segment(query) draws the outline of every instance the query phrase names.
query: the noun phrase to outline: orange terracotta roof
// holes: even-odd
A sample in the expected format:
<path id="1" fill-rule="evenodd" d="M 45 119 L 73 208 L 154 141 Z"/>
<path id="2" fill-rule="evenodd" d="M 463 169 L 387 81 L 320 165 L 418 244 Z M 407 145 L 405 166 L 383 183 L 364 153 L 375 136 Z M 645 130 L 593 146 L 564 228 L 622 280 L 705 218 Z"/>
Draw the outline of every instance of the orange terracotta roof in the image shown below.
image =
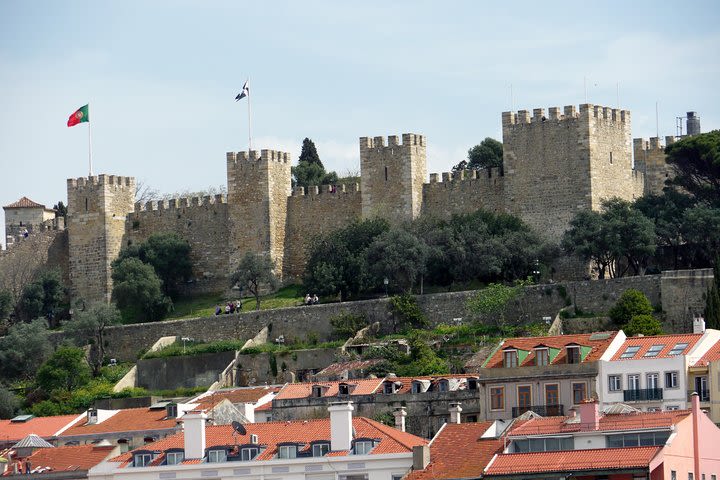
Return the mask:
<path id="1" fill-rule="evenodd" d="M 328 366 L 316 374 L 317 376 L 335 375 L 340 374 L 346 371 L 350 371 L 362 369 L 366 369 L 383 361 L 379 359 L 371 359 L 369 360 L 360 360 L 348 362 L 334 363 Z"/>
<path id="2" fill-rule="evenodd" d="M 25 422 L 12 422 L 9 420 L 0 420 L 0 440 L 17 442 L 32 433 L 44 438 L 56 436 L 57 432 L 74 421 L 79 415 L 60 415 L 62 416 L 39 417 L 35 417 Z"/>
<path id="3" fill-rule="evenodd" d="M 649 447 L 635 447 L 581 450 L 526 453 L 502 454 L 498 456 L 487 469 L 486 476 L 515 475 L 520 473 L 563 472 L 598 470 L 617 470 L 642 467 L 647 468 L 654 457 L 663 447 L 657 446 Z"/>
<path id="4" fill-rule="evenodd" d="M 241 445 L 250 443 L 250 435 L 257 434 L 259 443 L 267 447 L 257 460 L 271 459 L 277 452 L 277 444 L 287 442 L 295 442 L 303 445 L 314 441 L 323 440 L 330 441 L 330 422 L 328 418 L 312 420 L 245 424 L 246 435 L 236 434 L 231 425 L 206 426 L 206 447 Z M 355 417 L 353 423 L 357 438 L 371 438 L 380 440 L 379 444 L 369 453 L 373 454 L 400 453 L 412 452 L 412 446 L 428 444 L 426 440 L 363 417 Z M 179 433 L 136 449 L 163 452 L 170 448 L 184 448 L 184 433 Z M 110 460 L 117 462 L 127 462 L 132 456 L 133 452 L 128 452 Z"/>
<path id="5" fill-rule="evenodd" d="M 45 208 L 45 205 L 40 204 L 31 200 L 24 196 L 17 201 L 3 207 L 4 208 Z"/>
<path id="6" fill-rule="evenodd" d="M 503 440 L 494 438 L 481 439 L 482 434 L 491 426 L 493 422 L 483 422 L 481 423 L 446 424 L 433 440 L 430 446 L 430 454 L 431 462 L 424 470 L 416 470 L 407 475 L 406 480 L 453 479 L 464 478 L 479 478 L 485 467 L 496 453 L 502 452 L 503 446 Z"/>
<path id="7" fill-rule="evenodd" d="M 111 446 L 100 446 L 89 444 L 88 445 L 56 447 L 39 449 L 29 457 L 33 470 L 50 467 L 48 472 L 83 470 L 88 470 L 103 461 L 111 454 L 115 447 Z"/>
<path id="8" fill-rule="evenodd" d="M 549 364 L 562 364 L 567 363 L 566 347 L 570 345 L 576 345 L 592 348 L 582 362 L 583 363 L 598 361 L 618 333 L 614 332 L 598 332 L 590 334 L 565 335 L 541 337 L 531 337 L 509 338 L 504 339 L 501 345 L 489 358 L 483 368 L 504 368 L 503 349 L 515 349 L 530 352 L 519 366 L 535 366 L 535 348 L 543 346 L 560 350 Z"/>
<path id="9" fill-rule="evenodd" d="M 628 337 L 612 358 L 612 361 L 617 361 L 665 358 L 672 358 L 668 354 L 676 344 L 683 343 L 688 344 L 681 354 L 685 354 L 696 345 L 702 336 L 702 334 L 681 334 L 677 335 L 666 335 L 639 337 Z M 658 354 L 653 357 L 646 357 L 643 355 L 654 345 L 664 345 Z M 621 358 L 622 354 L 631 346 L 636 346 L 640 348 L 632 357 L 626 358 Z"/>
<path id="10" fill-rule="evenodd" d="M 277 400 L 312 397 L 312 386 L 319 385 L 324 387 L 322 396 L 327 398 L 339 395 L 338 387 L 340 383 L 345 383 L 356 387 L 350 391 L 350 395 L 361 395 L 374 393 L 383 381 L 382 377 L 374 379 L 365 379 L 349 380 L 345 382 L 334 381 L 328 382 L 314 382 L 294 383 L 288 384 L 283 387 L 275 398 Z"/>
<path id="11" fill-rule="evenodd" d="M 599 430 L 604 431 L 614 431 L 648 429 L 669 427 L 690 415 L 690 410 L 677 410 L 673 411 L 647 412 L 620 414 L 608 414 L 600 417 Z M 566 423 L 571 417 L 542 417 L 519 422 L 514 425 L 509 433 L 509 436 L 518 436 L 575 432 L 588 429 L 586 425 L 579 423 Z"/>
<path id="12" fill-rule="evenodd" d="M 699 358 L 693 366 L 696 367 L 703 366 L 707 366 L 711 362 L 720 360 L 720 341 L 714 344 L 700 359 Z"/>
<path id="13" fill-rule="evenodd" d="M 255 412 L 262 411 L 268 411 L 272 410 L 272 402 L 270 401 L 264 404 L 259 406 L 255 408 Z"/>
<path id="14" fill-rule="evenodd" d="M 177 419 L 173 418 L 166 418 L 167 413 L 165 409 L 157 409 L 151 410 L 146 407 L 141 408 L 133 408 L 120 410 L 109 418 L 99 423 L 88 425 L 85 417 L 82 418 L 66 431 L 62 433 L 63 437 L 69 436 L 116 432 L 126 432 L 152 430 L 174 429 L 177 425 Z"/>
<path id="15" fill-rule="evenodd" d="M 199 403 L 197 408 L 202 409 L 209 410 L 223 400 L 228 399 L 232 404 L 247 403 L 254 403 L 266 395 L 272 393 L 279 391 L 280 387 L 274 386 L 272 387 L 262 387 L 240 388 L 216 391 L 209 395 L 203 396 L 198 398 L 191 403 Z"/>

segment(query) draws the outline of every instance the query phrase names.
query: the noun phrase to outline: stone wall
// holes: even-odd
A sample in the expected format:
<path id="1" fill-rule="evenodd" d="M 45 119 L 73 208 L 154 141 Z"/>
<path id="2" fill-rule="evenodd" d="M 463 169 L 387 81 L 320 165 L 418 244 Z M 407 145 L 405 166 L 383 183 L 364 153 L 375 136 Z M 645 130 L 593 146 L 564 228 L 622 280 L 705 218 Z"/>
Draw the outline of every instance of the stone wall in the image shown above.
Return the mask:
<path id="1" fill-rule="evenodd" d="M 663 272 L 661 277 L 662 295 L 662 307 L 666 315 L 666 328 L 670 328 L 674 331 L 692 332 L 692 317 L 702 315 L 706 305 L 706 296 L 708 289 L 714 284 L 713 269 L 698 269 L 696 270 L 680 270 Z"/>
<path id="2" fill-rule="evenodd" d="M 238 386 L 247 386 L 267 384 L 277 384 L 304 380 L 302 372 L 316 372 L 335 362 L 338 354 L 338 349 L 334 348 L 310 349 L 279 353 L 241 354 L 237 356 L 236 362 Z"/>
<path id="3" fill-rule="evenodd" d="M 480 171 L 473 170 L 453 173 L 445 172 L 440 175 L 436 174 L 430 174 L 430 183 L 423 185 L 423 215 L 428 215 L 439 218 L 446 218 L 454 214 L 463 214 L 472 213 L 481 208 L 485 210 L 498 213 L 505 211 L 505 186 L 503 172 L 499 167 Z"/>
<path id="4" fill-rule="evenodd" d="M 224 370 L 234 359 L 235 351 L 210 353 L 188 356 L 179 356 L 162 358 L 142 359 L 137 361 L 137 386 L 152 390 L 170 390 L 182 387 L 190 388 L 199 387 L 208 387 L 218 380 L 218 374 Z"/>
<path id="5" fill-rule="evenodd" d="M 342 228 L 352 221 L 361 219 L 362 210 L 361 197 L 358 184 L 333 186 L 327 185 L 309 187 L 307 193 L 303 187 L 297 187 L 293 193 L 292 197 L 288 198 L 286 234 L 283 278 L 300 278 L 304 270 L 307 259 L 306 253 L 308 244 L 315 236 L 328 234 L 335 230 Z"/>
<path id="6" fill-rule="evenodd" d="M 208 196 L 147 202 L 146 204 L 136 204 L 134 212 L 129 215 L 125 227 L 124 245 L 135 244 L 145 241 L 151 234 L 173 232 L 187 240 L 191 247 L 190 256 L 193 266 L 193 280 L 192 287 L 195 292 L 208 291 L 220 291 L 227 287 L 228 278 L 231 272 L 228 264 L 229 254 L 228 236 L 229 236 L 227 203 L 224 195 L 217 195 L 213 197 Z"/>
<path id="7" fill-rule="evenodd" d="M 633 141 L 633 148 L 635 169 L 645 174 L 645 183 L 644 194 L 661 194 L 665 185 L 665 181 L 674 178 L 674 171 L 666 162 L 665 147 L 675 142 L 675 136 L 665 136 L 665 145 L 661 145 L 659 137 L 653 137 L 649 139 L 641 138 L 635 138 Z"/>

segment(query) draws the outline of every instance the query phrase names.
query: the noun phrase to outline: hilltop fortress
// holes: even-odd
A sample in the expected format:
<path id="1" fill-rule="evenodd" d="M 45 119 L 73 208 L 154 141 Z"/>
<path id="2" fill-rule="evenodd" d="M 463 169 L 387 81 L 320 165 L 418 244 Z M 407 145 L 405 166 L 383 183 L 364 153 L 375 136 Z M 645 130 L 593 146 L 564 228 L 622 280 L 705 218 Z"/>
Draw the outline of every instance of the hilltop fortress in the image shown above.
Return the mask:
<path id="1" fill-rule="evenodd" d="M 67 180 L 68 208 L 66 227 L 68 276 L 75 296 L 87 300 L 109 300 L 112 288 L 111 264 L 123 246 L 142 241 L 155 232 L 176 232 L 190 243 L 195 274 L 190 287 L 200 292 L 227 289 L 227 279 L 241 256 L 247 251 L 270 255 L 283 279 L 297 278 L 303 273 L 306 242 L 315 235 L 327 233 L 358 219 L 383 217 L 396 224 L 427 215 L 442 217 L 483 209 L 516 214 L 548 240 L 559 241 L 573 216 L 580 210 L 599 209 L 602 200 L 613 196 L 631 200 L 648 192 L 660 190 L 669 171 L 658 139 L 631 141 L 630 111 L 585 104 L 576 106 L 502 113 L 504 169 L 435 174 L 427 176 L 425 136 L 410 133 L 397 137 L 360 137 L 361 183 L 355 184 L 291 189 L 291 159 L 288 153 L 271 150 L 226 153 L 228 196 L 177 199 L 134 204 L 136 185 L 134 177 L 103 175 Z"/>

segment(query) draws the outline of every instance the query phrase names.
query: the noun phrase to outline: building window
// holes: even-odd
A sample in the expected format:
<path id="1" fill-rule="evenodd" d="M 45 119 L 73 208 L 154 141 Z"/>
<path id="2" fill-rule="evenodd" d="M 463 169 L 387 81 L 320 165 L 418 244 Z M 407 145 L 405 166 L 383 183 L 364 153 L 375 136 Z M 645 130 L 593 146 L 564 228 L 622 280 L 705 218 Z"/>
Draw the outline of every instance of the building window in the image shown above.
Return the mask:
<path id="1" fill-rule="evenodd" d="M 166 416 L 168 419 L 171 418 L 177 418 L 177 404 L 175 403 L 169 403 L 166 407 Z"/>
<path id="2" fill-rule="evenodd" d="M 610 375 L 608 378 L 608 388 L 610 392 L 614 392 L 622 390 L 621 380 L 621 376 L 619 375 Z"/>
<path id="3" fill-rule="evenodd" d="M 671 470 L 671 480 L 677 480 L 677 472 L 675 470 Z"/>
<path id="4" fill-rule="evenodd" d="M 297 445 L 282 445 L 278 447 L 278 459 L 291 459 L 297 457 Z"/>
<path id="5" fill-rule="evenodd" d="M 152 454 L 148 453 L 139 453 L 134 455 L 133 463 L 134 467 L 143 467 L 149 465 L 152 461 Z"/>
<path id="6" fill-rule="evenodd" d="M 613 164 L 613 154 L 614 153 L 610 152 L 609 157 L 610 164 Z"/>
<path id="7" fill-rule="evenodd" d="M 513 441 L 512 451 L 515 453 L 542 452 L 549 451 L 574 450 L 574 442 L 572 437 L 551 437 L 549 438 L 538 438 L 518 440 Z"/>
<path id="8" fill-rule="evenodd" d="M 323 390 L 321 386 L 319 385 L 314 385 L 312 388 L 312 397 L 313 397 L 317 398 L 322 397 Z"/>
<path id="9" fill-rule="evenodd" d="M 469 415 L 465 417 L 465 422 L 468 423 L 475 423 L 479 420 L 478 419 L 477 415 Z"/>
<path id="10" fill-rule="evenodd" d="M 477 390 L 478 388 L 478 383 L 476 379 L 472 378 L 467 380 L 467 389 L 470 390 Z"/>
<path id="11" fill-rule="evenodd" d="M 532 386 L 528 385 L 517 386 L 518 400 L 518 407 L 524 408 L 523 407 L 527 408 L 531 407 L 532 403 L 531 387 Z"/>
<path id="12" fill-rule="evenodd" d="M 315 457 L 321 457 L 328 453 L 330 450 L 330 445 L 327 443 L 316 443 L 318 444 L 313 444 L 312 449 L 312 456 Z"/>
<path id="13" fill-rule="evenodd" d="M 241 461 L 248 461 L 252 460 L 257 456 L 259 452 L 259 448 L 257 447 L 246 447 L 241 449 L 240 453 Z"/>
<path id="14" fill-rule="evenodd" d="M 539 366 L 544 366 L 549 364 L 549 352 L 547 348 L 543 348 L 539 349 L 536 349 L 535 354 L 536 352 L 536 365 Z"/>
<path id="15" fill-rule="evenodd" d="M 176 465 L 181 463 L 184 459 L 184 452 L 168 452 L 166 455 L 166 464 L 169 465 Z"/>
<path id="16" fill-rule="evenodd" d="M 659 374 L 657 373 L 650 373 L 646 375 L 647 387 L 649 389 L 658 389 L 659 387 Z"/>
<path id="17" fill-rule="evenodd" d="M 384 390 L 383 390 L 385 394 L 391 394 L 395 393 L 395 384 L 392 382 L 385 382 L 384 385 Z"/>
<path id="18" fill-rule="evenodd" d="M 674 356 L 682 354 L 687 347 L 688 347 L 688 343 L 677 343 L 668 353 L 669 356 Z"/>
<path id="19" fill-rule="evenodd" d="M 552 406 L 559 405 L 559 384 L 545 384 L 545 402 L 546 406 Z"/>
<path id="20" fill-rule="evenodd" d="M 665 408 L 669 411 L 674 411 L 679 410 L 679 406 L 677 405 L 669 405 Z"/>
<path id="21" fill-rule="evenodd" d="M 122 438 L 117 441 L 117 442 L 120 447 L 120 451 L 121 453 L 125 453 L 131 450 L 132 450 L 131 445 L 127 439 Z M 68 446 L 68 443 L 64 444 Z"/>
<path id="22" fill-rule="evenodd" d="M 678 372 L 676 371 L 673 371 L 669 372 L 665 372 L 665 388 L 678 388 Z"/>
<path id="23" fill-rule="evenodd" d="M 639 390 L 640 388 L 640 376 L 636 374 L 632 374 L 627 376 L 628 384 L 628 389 L 631 390 Z"/>
<path id="24" fill-rule="evenodd" d="M 504 387 L 490 387 L 491 406 L 491 410 L 505 410 L 504 393 Z"/>
<path id="25" fill-rule="evenodd" d="M 504 367 L 509 368 L 513 368 L 518 366 L 518 357 L 517 350 L 509 350 L 504 352 Z"/>
<path id="26" fill-rule="evenodd" d="M 227 453 L 225 449 L 217 449 L 213 450 L 208 450 L 208 463 L 221 463 L 227 461 Z"/>
<path id="27" fill-rule="evenodd" d="M 669 431 L 660 431 L 656 432 L 652 432 L 606 435 L 606 448 L 636 447 L 641 446 L 660 446 L 665 445 L 669 437 L 670 433 Z"/>
<path id="28" fill-rule="evenodd" d="M 361 455 L 368 454 L 372 450 L 373 446 L 373 441 L 362 440 L 364 441 L 356 441 L 354 444 L 353 454 L 357 455 Z"/>
<path id="29" fill-rule="evenodd" d="M 581 362 L 580 352 L 580 348 L 575 346 L 571 347 L 567 347 L 567 363 L 570 364 L 577 364 Z"/>
<path id="30" fill-rule="evenodd" d="M 442 392 L 446 392 L 449 391 L 449 382 L 446 380 L 440 380 L 438 383 L 438 391 Z"/>
<path id="31" fill-rule="evenodd" d="M 411 391 L 413 394 L 422 393 L 422 384 L 419 382 L 412 382 L 411 389 Z"/>
<path id="32" fill-rule="evenodd" d="M 689 472 L 688 475 L 688 480 L 693 480 L 694 476 L 695 475 L 691 472 Z"/>
<path id="33" fill-rule="evenodd" d="M 628 346 L 626 350 L 622 353 L 620 357 L 621 359 L 625 359 L 634 357 L 636 353 L 640 350 L 640 346 Z"/>
<path id="34" fill-rule="evenodd" d="M 338 393 L 340 394 L 338 395 L 349 395 L 350 391 L 349 385 L 345 383 L 340 383 L 338 389 L 339 389 Z"/>
<path id="35" fill-rule="evenodd" d="M 579 404 L 586 400 L 587 396 L 587 385 L 584 381 L 579 383 L 572 383 L 572 388 L 573 404 Z"/>
<path id="36" fill-rule="evenodd" d="M 644 357 L 656 357 L 662 350 L 665 346 L 666 345 L 652 345 L 648 350 L 643 356 Z"/>

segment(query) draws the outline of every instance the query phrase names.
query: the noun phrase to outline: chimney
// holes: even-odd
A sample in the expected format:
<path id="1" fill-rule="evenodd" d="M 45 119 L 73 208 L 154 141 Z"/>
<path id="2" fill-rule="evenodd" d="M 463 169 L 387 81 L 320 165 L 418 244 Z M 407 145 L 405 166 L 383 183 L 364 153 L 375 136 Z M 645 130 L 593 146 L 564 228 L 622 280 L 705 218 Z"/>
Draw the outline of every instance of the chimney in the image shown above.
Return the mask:
<path id="1" fill-rule="evenodd" d="M 700 415 L 703 415 L 700 409 L 699 402 L 699 396 L 697 392 L 693 392 L 691 395 L 691 403 L 693 435 L 693 447 L 694 467 L 695 473 L 694 478 L 700 478 L 700 454 L 699 449 L 700 427 Z"/>
<path id="2" fill-rule="evenodd" d="M 406 430 L 405 423 L 405 418 L 407 417 L 407 413 L 405 407 L 397 407 L 393 413 L 395 420 L 395 428 L 403 432 L 407 431 Z"/>
<path id="3" fill-rule="evenodd" d="M 423 470 L 427 467 L 430 462 L 430 449 L 428 445 L 417 445 L 412 448 L 413 458 L 413 470 Z"/>
<path id="4" fill-rule="evenodd" d="M 330 416 L 331 444 L 331 451 L 345 451 L 351 449 L 353 432 L 352 423 L 352 413 L 354 409 L 352 402 L 343 402 L 331 403 L 328 409 Z"/>
<path id="5" fill-rule="evenodd" d="M 184 451 L 186 459 L 200 459 L 204 457 L 206 444 L 205 428 L 205 424 L 208 417 L 203 410 L 193 410 L 186 413 L 182 418 L 184 425 Z"/>
<path id="6" fill-rule="evenodd" d="M 579 405 L 580 422 L 582 430 L 598 430 L 600 417 L 599 413 L 598 404 L 595 400 L 589 400 Z"/>
<path id="7" fill-rule="evenodd" d="M 705 332 L 705 322 L 703 316 L 693 317 L 693 334 L 701 334 Z"/>
<path id="8" fill-rule="evenodd" d="M 448 410 L 450 414 L 450 424 L 461 424 L 461 415 L 462 409 L 460 403 L 451 403 Z"/>

